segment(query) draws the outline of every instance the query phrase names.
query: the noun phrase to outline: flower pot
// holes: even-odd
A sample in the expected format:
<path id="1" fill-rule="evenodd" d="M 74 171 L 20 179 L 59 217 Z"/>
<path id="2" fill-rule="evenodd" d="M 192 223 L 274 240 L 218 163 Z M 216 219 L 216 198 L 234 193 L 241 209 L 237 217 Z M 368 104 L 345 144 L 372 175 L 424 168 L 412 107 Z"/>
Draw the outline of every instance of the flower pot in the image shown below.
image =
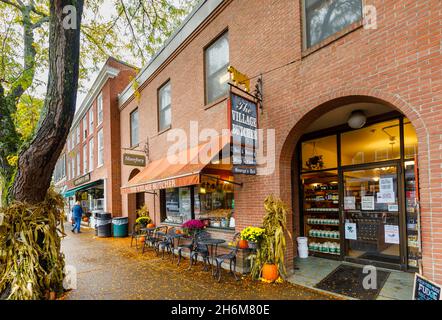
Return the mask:
<path id="1" fill-rule="evenodd" d="M 274 264 L 264 264 L 263 268 L 262 269 L 262 278 L 266 279 L 264 280 L 272 281 L 272 282 L 276 281 L 279 277 L 278 267 Z"/>
<path id="2" fill-rule="evenodd" d="M 248 241 L 246 240 L 240 240 L 239 243 L 239 248 L 242 249 L 248 249 L 249 247 Z"/>
<path id="3" fill-rule="evenodd" d="M 257 249 L 258 243 L 253 241 L 248 241 L 248 247 L 251 249 Z"/>

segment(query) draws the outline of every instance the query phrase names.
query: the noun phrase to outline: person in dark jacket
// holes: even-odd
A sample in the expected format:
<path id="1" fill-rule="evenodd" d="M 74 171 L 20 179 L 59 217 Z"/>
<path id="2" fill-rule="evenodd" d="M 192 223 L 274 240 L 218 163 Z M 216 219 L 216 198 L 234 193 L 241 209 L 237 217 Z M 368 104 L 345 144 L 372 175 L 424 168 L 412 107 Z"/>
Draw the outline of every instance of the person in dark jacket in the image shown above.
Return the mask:
<path id="1" fill-rule="evenodd" d="M 72 209 L 72 210 L 74 221 L 75 222 L 72 230 L 70 230 L 74 233 L 76 229 L 77 233 L 80 233 L 80 229 L 82 216 L 83 214 L 83 210 L 81 206 L 81 202 L 79 201 L 78 200 Z"/>

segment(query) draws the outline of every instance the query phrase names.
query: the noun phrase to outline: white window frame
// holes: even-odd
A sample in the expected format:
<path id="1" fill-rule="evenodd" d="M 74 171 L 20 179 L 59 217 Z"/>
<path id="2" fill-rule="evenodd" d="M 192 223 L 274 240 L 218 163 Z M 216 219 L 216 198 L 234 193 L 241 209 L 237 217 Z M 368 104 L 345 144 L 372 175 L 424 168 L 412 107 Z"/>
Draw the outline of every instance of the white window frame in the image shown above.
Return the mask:
<path id="1" fill-rule="evenodd" d="M 76 155 L 77 167 L 77 176 L 78 178 L 81 174 L 81 154 L 80 150 L 79 150 Z"/>
<path id="2" fill-rule="evenodd" d="M 87 149 L 88 145 L 86 142 L 83 146 L 83 173 L 84 175 L 87 174 L 88 170 L 88 151 Z"/>
<path id="3" fill-rule="evenodd" d="M 80 124 L 78 124 L 76 128 L 76 144 L 77 146 L 80 142 L 81 136 L 80 128 Z"/>
<path id="4" fill-rule="evenodd" d="M 227 69 L 230 63 L 230 49 L 229 34 L 227 30 L 217 38 L 205 48 L 204 53 L 205 77 L 205 103 L 210 104 L 216 101 L 221 98 L 228 93 L 228 84 L 227 86 L 228 78 L 228 73 Z M 212 50 L 218 42 L 224 39 L 228 40 L 227 41 L 227 47 L 228 45 L 227 52 L 228 56 L 227 59 L 227 63 L 225 64 L 217 70 L 210 72 L 209 67 L 208 54 L 210 50 Z M 209 97 L 209 91 L 211 87 L 209 83 L 214 80 L 216 81 L 223 70 L 224 70 L 226 79 L 226 84 L 225 92 L 219 96 L 213 97 Z"/>
<path id="5" fill-rule="evenodd" d="M 89 141 L 89 167 L 88 165 L 89 172 L 93 171 L 94 167 L 94 138 L 92 137 Z"/>
<path id="6" fill-rule="evenodd" d="M 169 109 L 172 114 L 172 92 L 171 81 L 169 80 L 161 86 L 158 90 L 158 131 L 160 132 L 166 130 L 171 127 L 172 123 L 172 115 L 171 113 L 170 119 L 170 123 L 167 124 L 163 126 L 161 124 L 161 114 L 167 112 Z M 168 105 L 162 106 L 163 95 L 164 89 L 169 86 L 170 97 L 169 98 L 170 102 Z"/>
<path id="7" fill-rule="evenodd" d="M 93 134 L 94 130 L 94 111 L 93 106 L 92 106 L 89 111 L 89 135 Z"/>
<path id="8" fill-rule="evenodd" d="M 104 165 L 104 139 L 103 128 L 102 128 L 98 131 L 97 135 L 98 139 L 98 150 L 97 163 L 97 167 L 100 167 Z"/>
<path id="9" fill-rule="evenodd" d="M 86 140 L 88 136 L 88 126 L 87 115 L 85 115 L 82 122 L 83 130 L 83 140 Z"/>
<path id="10" fill-rule="evenodd" d="M 97 126 L 99 126 L 103 121 L 103 98 L 102 93 L 101 91 L 97 98 Z"/>
<path id="11" fill-rule="evenodd" d="M 135 147 L 138 146 L 140 141 L 139 140 L 139 109 L 137 108 L 130 113 L 130 145 L 131 147 Z M 134 114 L 137 114 L 136 133 L 136 137 L 134 137 L 133 132 L 134 128 L 133 123 L 132 124 Z"/>

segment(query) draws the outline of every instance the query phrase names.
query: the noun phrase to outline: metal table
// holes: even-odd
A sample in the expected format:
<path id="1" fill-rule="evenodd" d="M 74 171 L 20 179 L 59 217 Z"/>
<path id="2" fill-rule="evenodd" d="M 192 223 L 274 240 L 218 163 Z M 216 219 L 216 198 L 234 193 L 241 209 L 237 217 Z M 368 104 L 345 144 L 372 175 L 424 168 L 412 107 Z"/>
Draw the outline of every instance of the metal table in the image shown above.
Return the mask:
<path id="1" fill-rule="evenodd" d="M 209 253 L 210 251 L 210 255 L 209 257 L 211 260 L 212 276 L 214 276 L 214 259 L 217 254 L 217 251 L 218 245 L 226 242 L 227 241 L 223 239 L 219 239 L 209 238 L 210 239 L 206 239 L 198 241 L 198 244 L 204 245 L 208 247 Z M 213 252 L 214 246 L 215 248 L 215 252 Z M 210 250 L 209 250 L 209 246 L 210 246 Z"/>

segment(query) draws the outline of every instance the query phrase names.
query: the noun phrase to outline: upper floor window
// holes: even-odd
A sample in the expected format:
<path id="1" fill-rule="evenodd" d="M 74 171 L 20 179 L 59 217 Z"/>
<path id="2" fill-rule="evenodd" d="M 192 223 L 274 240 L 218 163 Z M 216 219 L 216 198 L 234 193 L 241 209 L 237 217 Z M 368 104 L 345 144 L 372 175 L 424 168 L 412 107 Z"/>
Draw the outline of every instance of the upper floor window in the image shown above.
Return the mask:
<path id="1" fill-rule="evenodd" d="M 303 0 L 304 4 L 304 10 L 305 46 L 308 48 L 317 44 L 355 22 L 356 22 L 362 19 L 362 0 Z"/>
<path id="2" fill-rule="evenodd" d="M 67 142 L 67 150 L 68 152 L 71 151 L 71 139 L 68 135 Z"/>
<path id="3" fill-rule="evenodd" d="M 159 131 L 163 131 L 171 126 L 171 88 L 170 81 L 169 81 L 159 89 L 158 95 L 159 111 Z"/>
<path id="4" fill-rule="evenodd" d="M 77 177 L 81 175 L 81 167 L 80 156 L 80 152 L 79 150 L 76 156 L 76 160 L 77 168 L 76 175 Z"/>
<path id="5" fill-rule="evenodd" d="M 87 128 L 88 130 L 87 116 L 85 115 L 82 122 L 83 136 L 84 141 L 86 139 L 88 135 L 88 131 Z"/>
<path id="6" fill-rule="evenodd" d="M 88 155 L 87 144 L 84 144 L 83 149 L 83 174 L 86 174 L 88 171 Z"/>
<path id="7" fill-rule="evenodd" d="M 104 163 L 104 144 L 103 129 L 100 129 L 98 132 L 98 167 L 102 166 Z"/>
<path id="8" fill-rule="evenodd" d="M 98 120 L 97 121 L 97 125 L 100 125 L 103 121 L 103 98 L 102 93 L 100 93 L 97 99 L 97 116 Z"/>
<path id="9" fill-rule="evenodd" d="M 206 84 L 206 103 L 210 103 L 218 99 L 226 94 L 228 90 L 228 85 L 229 75 L 227 69 L 229 65 L 229 50 L 228 33 L 226 32 L 205 50 L 205 62 Z"/>
<path id="10" fill-rule="evenodd" d="M 94 131 L 94 111 L 92 106 L 91 109 L 89 111 L 89 134 L 92 134 Z"/>
<path id="11" fill-rule="evenodd" d="M 79 124 L 76 128 L 76 144 L 79 144 L 80 142 L 80 126 Z"/>
<path id="12" fill-rule="evenodd" d="M 134 147 L 138 145 L 139 143 L 139 120 L 138 109 L 135 109 L 130 115 L 130 136 L 131 142 L 130 140 L 131 146 L 132 147 Z"/>
<path id="13" fill-rule="evenodd" d="M 94 138 L 92 137 L 89 141 L 89 172 L 93 170 L 94 168 Z"/>

